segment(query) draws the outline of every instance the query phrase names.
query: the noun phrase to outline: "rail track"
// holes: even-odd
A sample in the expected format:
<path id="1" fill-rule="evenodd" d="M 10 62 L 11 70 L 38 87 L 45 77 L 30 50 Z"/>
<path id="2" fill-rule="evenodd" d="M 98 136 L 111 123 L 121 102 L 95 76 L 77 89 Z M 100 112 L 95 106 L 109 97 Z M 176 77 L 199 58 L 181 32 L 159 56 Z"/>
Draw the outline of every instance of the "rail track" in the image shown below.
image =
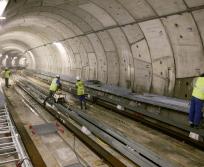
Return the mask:
<path id="1" fill-rule="evenodd" d="M 143 106 L 143 103 L 135 101 L 137 106 L 133 106 L 129 103 L 128 105 L 124 103 L 123 100 L 115 98 L 109 93 L 101 91 L 96 90 L 95 87 L 92 89 L 88 88 L 88 92 L 92 98 L 89 98 L 90 101 L 95 103 L 99 105 L 112 110 L 120 114 L 128 117 L 137 121 L 139 121 L 149 126 L 159 130 L 166 134 L 183 141 L 200 149 L 204 151 L 204 140 L 203 142 L 204 134 L 204 128 L 197 129 L 191 128 L 187 125 L 181 123 L 186 121 L 183 119 L 187 119 L 186 108 L 179 108 L 174 106 L 168 105 L 163 106 L 160 104 L 155 105 L 153 104 L 148 104 L 148 106 Z M 75 94 L 75 86 L 73 82 L 68 80 L 63 80 L 63 90 L 72 94 Z M 50 77 L 45 74 L 34 74 L 35 77 L 46 83 L 50 82 Z M 199 135 L 199 140 L 196 140 L 189 137 L 189 132 L 192 132 Z M 172 111 L 172 115 L 178 114 L 177 122 L 170 118 L 168 120 L 168 116 Z M 116 108 L 119 104 L 123 108 L 121 109 Z M 149 109 L 153 110 L 150 112 L 148 112 Z M 128 101 L 125 97 L 124 101 Z M 169 111 L 166 110 L 169 108 Z"/>
<path id="2" fill-rule="evenodd" d="M 86 127 L 93 134 L 99 138 L 105 143 L 118 152 L 124 157 L 136 165 L 141 166 L 145 166 L 160 167 L 164 166 L 167 167 L 173 165 L 167 161 L 166 161 L 161 158 L 156 154 L 139 144 L 134 142 L 123 135 L 123 134 L 116 130 L 94 120 L 84 113 L 78 110 L 74 110 L 69 108 L 65 105 L 57 104 L 58 103 L 53 103 L 49 101 L 45 107 L 56 117 L 68 128 L 72 131 L 84 142 L 96 152 L 106 160 L 113 166 L 117 166 L 118 167 L 123 166 L 127 166 L 125 164 L 102 148 L 98 147 L 96 142 L 90 140 L 88 136 L 81 133 L 81 131 L 76 129 L 73 125 L 67 118 L 71 118 L 75 122 L 81 126 Z M 46 93 L 43 89 L 21 78 L 16 84 L 22 89 L 40 104 L 42 104 L 45 97 Z"/>

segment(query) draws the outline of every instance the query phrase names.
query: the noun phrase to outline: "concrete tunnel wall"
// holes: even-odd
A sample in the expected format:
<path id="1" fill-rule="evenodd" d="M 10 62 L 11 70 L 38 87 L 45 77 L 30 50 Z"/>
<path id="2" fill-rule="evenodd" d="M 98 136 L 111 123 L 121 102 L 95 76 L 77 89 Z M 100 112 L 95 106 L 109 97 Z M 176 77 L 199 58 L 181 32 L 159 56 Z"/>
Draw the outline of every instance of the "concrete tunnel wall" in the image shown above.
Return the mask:
<path id="1" fill-rule="evenodd" d="M 190 82 L 192 78 L 204 72 L 204 0 L 19 0 L 15 1 L 11 0 L 5 13 L 7 20 L 3 22 L 0 31 L 0 50 L 5 50 L 14 49 L 23 53 L 27 58 L 28 68 L 33 69 L 64 74 L 74 77 L 79 74 L 83 79 L 96 79 L 106 83 L 130 88 L 136 92 L 150 92 L 165 95 L 185 98 L 189 98 L 191 90 Z"/>

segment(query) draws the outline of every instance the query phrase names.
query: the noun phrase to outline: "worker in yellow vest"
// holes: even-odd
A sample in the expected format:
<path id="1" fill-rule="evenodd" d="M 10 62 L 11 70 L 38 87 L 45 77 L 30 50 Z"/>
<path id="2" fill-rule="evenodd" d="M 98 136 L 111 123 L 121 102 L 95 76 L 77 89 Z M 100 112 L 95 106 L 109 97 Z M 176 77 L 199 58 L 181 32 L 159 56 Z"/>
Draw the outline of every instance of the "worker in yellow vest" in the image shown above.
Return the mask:
<path id="1" fill-rule="evenodd" d="M 86 105 L 85 96 L 85 88 L 83 80 L 82 82 L 79 76 L 77 76 L 76 79 L 77 80 L 76 83 L 76 88 L 78 97 L 79 97 L 81 109 L 83 109 L 83 102 L 84 104 L 84 108 L 87 109 Z"/>
<path id="2" fill-rule="evenodd" d="M 43 103 L 45 105 L 47 100 L 51 98 L 53 98 L 53 97 L 55 93 L 58 89 L 61 89 L 61 85 L 60 76 L 59 75 L 55 75 L 57 76 L 53 79 L 49 88 L 49 94 L 46 98 Z"/>
<path id="3" fill-rule="evenodd" d="M 11 71 L 6 67 L 4 71 L 3 72 L 3 76 L 5 79 L 5 85 L 8 89 L 9 87 L 9 79 L 11 75 Z"/>
<path id="4" fill-rule="evenodd" d="M 198 77 L 194 84 L 194 86 L 192 94 L 190 109 L 189 114 L 189 122 L 191 127 L 195 127 L 198 128 L 199 126 L 203 115 L 202 110 L 204 99 L 204 74 L 201 74 L 200 77 Z"/>

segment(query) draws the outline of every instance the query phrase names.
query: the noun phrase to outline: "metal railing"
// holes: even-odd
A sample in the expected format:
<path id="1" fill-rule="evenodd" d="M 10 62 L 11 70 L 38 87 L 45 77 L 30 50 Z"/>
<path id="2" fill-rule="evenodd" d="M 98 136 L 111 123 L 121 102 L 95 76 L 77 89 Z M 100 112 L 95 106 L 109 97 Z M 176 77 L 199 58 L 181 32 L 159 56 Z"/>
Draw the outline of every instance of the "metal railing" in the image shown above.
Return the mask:
<path id="1" fill-rule="evenodd" d="M 20 138 L 20 136 L 17 131 L 11 118 L 7 108 L 5 104 L 4 107 L 0 109 L 0 166 L 12 165 L 11 164 L 16 165 L 16 167 L 32 167 L 32 165 L 29 158 L 28 157 Z"/>

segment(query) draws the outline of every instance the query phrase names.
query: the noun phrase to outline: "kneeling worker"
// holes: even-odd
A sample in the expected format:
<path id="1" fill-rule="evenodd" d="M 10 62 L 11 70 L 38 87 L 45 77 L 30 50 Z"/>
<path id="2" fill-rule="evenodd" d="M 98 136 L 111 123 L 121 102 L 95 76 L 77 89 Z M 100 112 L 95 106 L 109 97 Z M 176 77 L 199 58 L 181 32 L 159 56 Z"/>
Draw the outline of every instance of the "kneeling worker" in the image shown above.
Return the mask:
<path id="1" fill-rule="evenodd" d="M 201 121 L 203 115 L 202 110 L 204 99 L 204 74 L 201 74 L 197 79 L 195 82 L 192 94 L 191 102 L 190 106 L 189 117 L 189 122 L 191 127 L 198 127 Z"/>
<path id="2" fill-rule="evenodd" d="M 77 76 L 76 79 L 77 80 L 76 83 L 77 94 L 79 98 L 81 107 L 82 110 L 83 108 L 83 102 L 84 104 L 84 108 L 87 109 L 86 105 L 85 96 L 85 91 L 84 82 L 82 81 L 81 80 L 79 76 Z"/>
<path id="3" fill-rule="evenodd" d="M 46 98 L 43 103 L 45 105 L 47 100 L 53 97 L 53 96 L 58 89 L 62 89 L 61 88 L 60 76 L 59 75 L 55 75 L 57 76 L 53 79 L 49 89 L 49 94 Z"/>

